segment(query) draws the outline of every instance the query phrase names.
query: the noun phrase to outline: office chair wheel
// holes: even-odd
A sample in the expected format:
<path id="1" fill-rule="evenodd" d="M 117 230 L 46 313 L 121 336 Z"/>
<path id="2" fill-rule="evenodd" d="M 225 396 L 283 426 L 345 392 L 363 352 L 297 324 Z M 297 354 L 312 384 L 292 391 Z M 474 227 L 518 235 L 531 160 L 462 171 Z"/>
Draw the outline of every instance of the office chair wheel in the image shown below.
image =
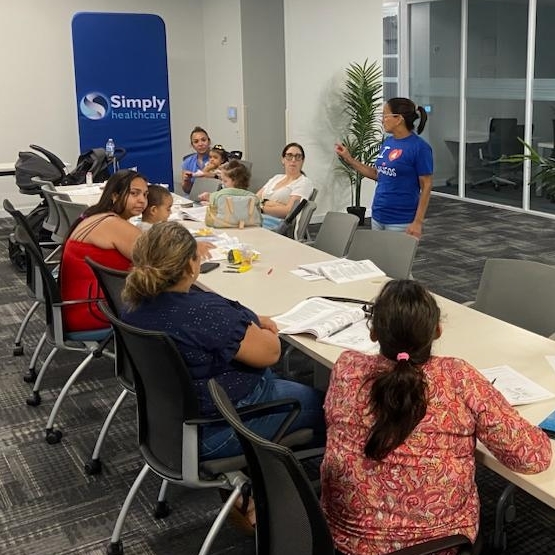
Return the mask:
<path id="1" fill-rule="evenodd" d="M 158 501 L 154 513 L 154 517 L 157 519 L 162 519 L 168 516 L 171 512 L 171 508 L 167 502 L 168 501 L 161 501 L 163 502 Z"/>
<path id="2" fill-rule="evenodd" d="M 112 542 L 109 544 L 106 550 L 107 555 L 123 555 L 123 547 L 121 539 L 120 541 L 114 543 Z"/>
<path id="3" fill-rule="evenodd" d="M 60 430 L 55 430 L 51 428 L 52 429 L 46 429 L 45 439 L 47 443 L 52 445 L 55 444 L 59 443 L 61 439 L 63 434 Z"/>
<path id="4" fill-rule="evenodd" d="M 20 344 L 16 344 L 14 347 L 13 352 L 13 356 L 22 356 L 24 353 L 24 349 L 22 345 Z"/>
<path id="5" fill-rule="evenodd" d="M 26 399 L 26 401 L 27 405 L 32 406 L 36 406 L 40 405 L 41 401 L 41 397 L 39 393 L 37 392 L 32 392 L 32 396 Z"/>
<path id="6" fill-rule="evenodd" d="M 94 475 L 98 474 L 102 472 L 102 464 L 100 459 L 91 459 L 85 463 L 84 468 L 86 474 L 89 475 Z"/>
<path id="7" fill-rule="evenodd" d="M 29 383 L 33 383 L 35 382 L 37 377 L 37 373 L 35 369 L 34 368 L 30 368 L 26 374 L 24 374 L 23 378 L 24 382 Z"/>

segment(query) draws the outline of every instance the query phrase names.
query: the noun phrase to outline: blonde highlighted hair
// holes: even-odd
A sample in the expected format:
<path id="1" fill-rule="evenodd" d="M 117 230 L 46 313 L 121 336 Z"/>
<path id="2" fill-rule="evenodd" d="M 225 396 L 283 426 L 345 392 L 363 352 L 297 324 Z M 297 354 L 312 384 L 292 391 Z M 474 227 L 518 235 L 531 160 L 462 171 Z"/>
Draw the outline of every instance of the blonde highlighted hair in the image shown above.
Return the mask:
<path id="1" fill-rule="evenodd" d="M 191 262 L 197 258 L 197 242 L 188 230 L 177 222 L 162 222 L 155 225 L 136 240 L 132 256 L 133 267 L 126 280 L 122 298 L 130 309 L 136 308 L 142 301 L 153 298 L 165 291 L 180 281 L 185 273 L 193 273 Z"/>

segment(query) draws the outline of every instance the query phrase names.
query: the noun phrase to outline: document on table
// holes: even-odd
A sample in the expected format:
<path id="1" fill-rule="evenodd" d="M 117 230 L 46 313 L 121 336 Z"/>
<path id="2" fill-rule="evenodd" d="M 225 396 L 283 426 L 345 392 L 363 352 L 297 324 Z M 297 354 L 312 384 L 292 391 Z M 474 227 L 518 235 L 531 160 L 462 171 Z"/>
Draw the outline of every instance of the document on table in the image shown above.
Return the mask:
<path id="1" fill-rule="evenodd" d="M 509 402 L 512 406 L 534 403 L 555 397 L 555 395 L 518 372 L 509 366 L 504 365 L 487 369 L 479 370 Z"/>
<path id="2" fill-rule="evenodd" d="M 345 259 L 335 259 L 337 260 L 326 261 L 318 263 L 304 264 L 299 265 L 299 269 L 315 275 L 322 276 L 335 283 L 344 283 L 366 279 L 385 276 L 385 273 L 369 260 L 364 260 L 356 261 Z"/>
<path id="3" fill-rule="evenodd" d="M 316 340 L 324 343 L 362 352 L 368 354 L 374 354 L 379 352 L 379 343 L 375 342 L 370 339 L 370 332 L 366 320 L 361 320 L 351 325 L 340 331 Z"/>
<path id="4" fill-rule="evenodd" d="M 278 326 L 285 326 L 279 331 L 286 334 L 309 333 L 315 336 L 317 341 L 346 348 L 368 353 L 377 351 L 377 344 L 370 340 L 370 335 L 365 314 L 360 307 L 332 301 L 319 297 L 314 297 L 301 302 L 288 312 L 273 318 Z"/>
<path id="5" fill-rule="evenodd" d="M 206 214 L 207 206 L 192 206 L 194 207 L 186 208 L 182 209 L 181 212 L 186 220 L 187 219 L 195 221 L 204 222 Z"/>

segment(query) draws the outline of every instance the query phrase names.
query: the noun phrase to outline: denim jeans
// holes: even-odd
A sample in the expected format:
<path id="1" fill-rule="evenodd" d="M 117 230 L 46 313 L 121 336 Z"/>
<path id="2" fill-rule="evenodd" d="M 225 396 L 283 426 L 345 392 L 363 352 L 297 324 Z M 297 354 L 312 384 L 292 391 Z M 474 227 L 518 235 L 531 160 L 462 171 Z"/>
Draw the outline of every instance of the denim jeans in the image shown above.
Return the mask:
<path id="1" fill-rule="evenodd" d="M 398 224 L 383 224 L 377 221 L 372 218 L 371 223 L 371 228 L 375 230 L 383 231 L 385 230 L 390 231 L 401 232 L 405 232 L 407 228 L 411 222 Z"/>
<path id="2" fill-rule="evenodd" d="M 324 393 L 309 386 L 292 381 L 277 378 L 269 368 L 263 375 L 260 382 L 251 393 L 236 404 L 238 408 L 256 403 L 260 403 L 287 398 L 297 399 L 301 405 L 301 412 L 289 428 L 288 433 L 301 428 L 312 428 L 315 434 L 314 444 L 323 446 L 325 442 L 325 427 L 323 407 Z M 200 455 L 202 460 L 207 460 L 238 455 L 242 453 L 241 446 L 233 430 L 226 424 L 216 426 L 205 426 L 201 432 Z M 280 412 L 244 420 L 244 424 L 253 432 L 266 439 L 271 439 L 283 421 L 289 408 L 287 406 Z"/>

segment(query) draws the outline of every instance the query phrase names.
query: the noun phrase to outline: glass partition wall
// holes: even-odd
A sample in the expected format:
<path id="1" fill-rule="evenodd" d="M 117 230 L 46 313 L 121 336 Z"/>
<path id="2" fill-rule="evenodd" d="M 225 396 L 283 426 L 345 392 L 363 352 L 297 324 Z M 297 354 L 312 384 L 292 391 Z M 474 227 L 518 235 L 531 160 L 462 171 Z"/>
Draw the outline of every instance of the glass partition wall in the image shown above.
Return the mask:
<path id="1" fill-rule="evenodd" d="M 527 140 L 543 155 L 552 156 L 555 130 L 555 66 L 552 61 L 551 37 L 555 26 L 555 0 L 404 0 L 400 13 L 406 13 L 408 34 L 400 40 L 408 40 L 409 67 L 408 96 L 428 109 L 430 117 L 424 136 L 432 145 L 435 160 L 434 191 L 484 202 L 551 214 L 555 214 L 555 204 L 540 183 L 534 179 L 533 170 L 529 164 L 510 164 L 498 162 L 501 156 L 524 152 L 521 140 Z"/>

